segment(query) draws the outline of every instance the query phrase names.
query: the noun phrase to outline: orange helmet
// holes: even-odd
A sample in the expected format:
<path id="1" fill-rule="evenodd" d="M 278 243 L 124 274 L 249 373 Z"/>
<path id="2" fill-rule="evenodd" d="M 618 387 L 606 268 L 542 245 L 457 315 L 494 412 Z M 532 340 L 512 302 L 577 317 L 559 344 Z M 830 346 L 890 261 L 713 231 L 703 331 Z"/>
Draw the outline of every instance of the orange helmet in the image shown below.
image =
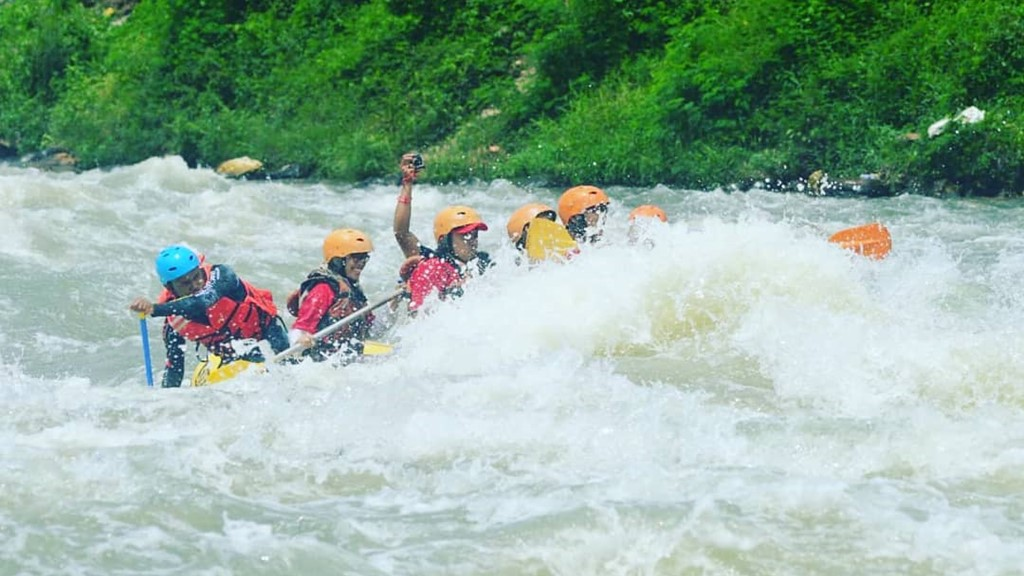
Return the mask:
<path id="1" fill-rule="evenodd" d="M 589 208 L 595 206 L 609 203 L 609 198 L 603 190 L 594 186 L 585 185 L 570 188 L 563 193 L 560 198 L 558 204 L 558 214 L 564 225 L 568 226 L 569 220 L 574 216 L 581 214 Z"/>
<path id="2" fill-rule="evenodd" d="M 373 249 L 372 242 L 366 234 L 358 230 L 352 229 L 339 229 L 331 232 L 325 239 L 323 245 L 323 250 L 324 260 L 328 262 L 336 257 L 344 257 L 352 254 L 365 253 L 370 253 Z"/>
<path id="3" fill-rule="evenodd" d="M 663 222 L 669 222 L 666 213 L 658 206 L 648 204 L 636 207 L 629 215 L 629 221 L 631 222 L 641 217 L 650 218 L 656 218 Z"/>
<path id="4" fill-rule="evenodd" d="M 434 237 L 439 241 L 453 230 L 470 225 L 475 224 L 474 229 L 483 230 L 489 229 L 475 210 L 469 207 L 460 205 L 458 206 L 450 206 L 440 211 L 435 218 L 434 225 Z"/>
<path id="5" fill-rule="evenodd" d="M 541 214 L 547 212 L 551 212 L 554 219 L 555 210 L 551 207 L 542 203 L 529 203 L 516 210 L 510 217 L 507 224 L 507 230 L 510 240 L 515 244 L 522 235 L 524 227 L 530 222 Z"/>

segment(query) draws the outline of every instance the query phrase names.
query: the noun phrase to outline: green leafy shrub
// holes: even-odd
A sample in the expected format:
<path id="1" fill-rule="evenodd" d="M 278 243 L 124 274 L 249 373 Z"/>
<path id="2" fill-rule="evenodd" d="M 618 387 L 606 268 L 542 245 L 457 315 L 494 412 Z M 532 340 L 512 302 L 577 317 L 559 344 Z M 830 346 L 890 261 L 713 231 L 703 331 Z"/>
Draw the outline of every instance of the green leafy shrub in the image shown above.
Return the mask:
<path id="1" fill-rule="evenodd" d="M 84 8 L 80 3 L 69 0 L 26 0 L 0 4 L 0 83 L 0 138 L 6 138 L 19 149 L 31 151 L 40 146 L 46 133 L 50 108 L 61 98 L 67 72 L 102 51 L 103 32 L 106 25 L 97 11 Z"/>
<path id="2" fill-rule="evenodd" d="M 561 185 L 582 182 L 643 185 L 662 183 L 701 188 L 799 180 L 820 169 L 839 179 L 867 172 L 884 174 L 889 182 L 929 193 L 991 194 L 1019 190 L 1020 120 L 1015 116 L 1024 77 L 1024 6 L 1010 0 L 966 0 L 950 4 L 912 0 L 617 0 L 609 2 L 550 0 L 362 0 L 343 4 L 326 0 L 150 0 L 138 3 L 123 24 L 71 0 L 0 0 L 0 138 L 26 149 L 51 145 L 69 148 L 88 166 L 123 164 L 162 154 L 180 154 L 192 165 L 212 165 L 243 154 L 262 160 L 269 168 L 298 163 L 315 176 L 352 181 L 393 175 L 398 155 L 413 148 L 429 154 L 431 179 L 506 178 Z M 934 121 L 971 105 L 989 110 L 987 121 L 936 139 L 909 139 Z"/>
<path id="3" fill-rule="evenodd" d="M 983 196 L 1024 194 L 1024 132 L 1019 111 L 1024 104 L 1024 98 L 1019 97 L 991 105 L 983 121 L 973 124 L 962 124 L 956 121 L 950 122 L 942 133 L 937 136 L 902 144 L 913 149 L 892 156 L 897 159 L 894 163 L 904 185 L 918 192 L 939 195 L 976 195 Z"/>

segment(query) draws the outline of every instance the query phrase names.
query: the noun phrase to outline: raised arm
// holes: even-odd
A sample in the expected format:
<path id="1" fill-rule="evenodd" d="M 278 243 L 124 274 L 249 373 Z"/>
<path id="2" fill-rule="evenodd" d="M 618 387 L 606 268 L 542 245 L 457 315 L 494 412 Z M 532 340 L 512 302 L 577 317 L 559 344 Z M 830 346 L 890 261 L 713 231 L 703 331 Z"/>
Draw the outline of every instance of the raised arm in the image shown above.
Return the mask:
<path id="1" fill-rule="evenodd" d="M 420 252 L 420 244 L 418 239 L 410 230 L 412 191 L 418 172 L 414 164 L 414 159 L 417 155 L 413 153 L 403 154 L 400 164 L 402 175 L 401 186 L 395 209 L 393 224 L 393 229 L 396 240 L 405 257 L 417 256 Z"/>

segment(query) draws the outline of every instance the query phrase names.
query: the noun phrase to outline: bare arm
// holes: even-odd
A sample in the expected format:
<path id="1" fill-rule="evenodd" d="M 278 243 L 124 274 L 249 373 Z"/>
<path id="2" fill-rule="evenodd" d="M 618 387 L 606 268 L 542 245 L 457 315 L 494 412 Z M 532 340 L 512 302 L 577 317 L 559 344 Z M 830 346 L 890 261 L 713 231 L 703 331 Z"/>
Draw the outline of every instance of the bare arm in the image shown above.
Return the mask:
<path id="1" fill-rule="evenodd" d="M 419 240 L 410 230 L 412 191 L 417 172 L 413 166 L 413 153 L 407 153 L 401 159 L 400 166 L 402 173 L 401 187 L 395 210 L 393 224 L 393 231 L 397 242 L 405 257 L 409 257 L 419 255 Z"/>

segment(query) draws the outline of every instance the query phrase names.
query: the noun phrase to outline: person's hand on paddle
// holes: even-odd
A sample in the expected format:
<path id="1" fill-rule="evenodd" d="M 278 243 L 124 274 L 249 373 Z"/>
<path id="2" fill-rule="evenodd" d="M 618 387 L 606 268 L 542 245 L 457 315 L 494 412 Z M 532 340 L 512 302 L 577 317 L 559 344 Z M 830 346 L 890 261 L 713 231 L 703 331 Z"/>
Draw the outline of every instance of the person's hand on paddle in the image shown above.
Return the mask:
<path id="1" fill-rule="evenodd" d="M 313 346 L 314 342 L 313 335 L 302 330 L 293 329 L 289 333 L 289 338 L 293 346 L 297 345 L 302 347 L 303 349 L 307 349 Z"/>
<path id="2" fill-rule="evenodd" d="M 148 317 L 153 311 L 154 307 L 152 302 L 145 298 L 139 297 L 132 301 L 129 306 L 129 309 L 137 313 L 143 314 Z"/>

